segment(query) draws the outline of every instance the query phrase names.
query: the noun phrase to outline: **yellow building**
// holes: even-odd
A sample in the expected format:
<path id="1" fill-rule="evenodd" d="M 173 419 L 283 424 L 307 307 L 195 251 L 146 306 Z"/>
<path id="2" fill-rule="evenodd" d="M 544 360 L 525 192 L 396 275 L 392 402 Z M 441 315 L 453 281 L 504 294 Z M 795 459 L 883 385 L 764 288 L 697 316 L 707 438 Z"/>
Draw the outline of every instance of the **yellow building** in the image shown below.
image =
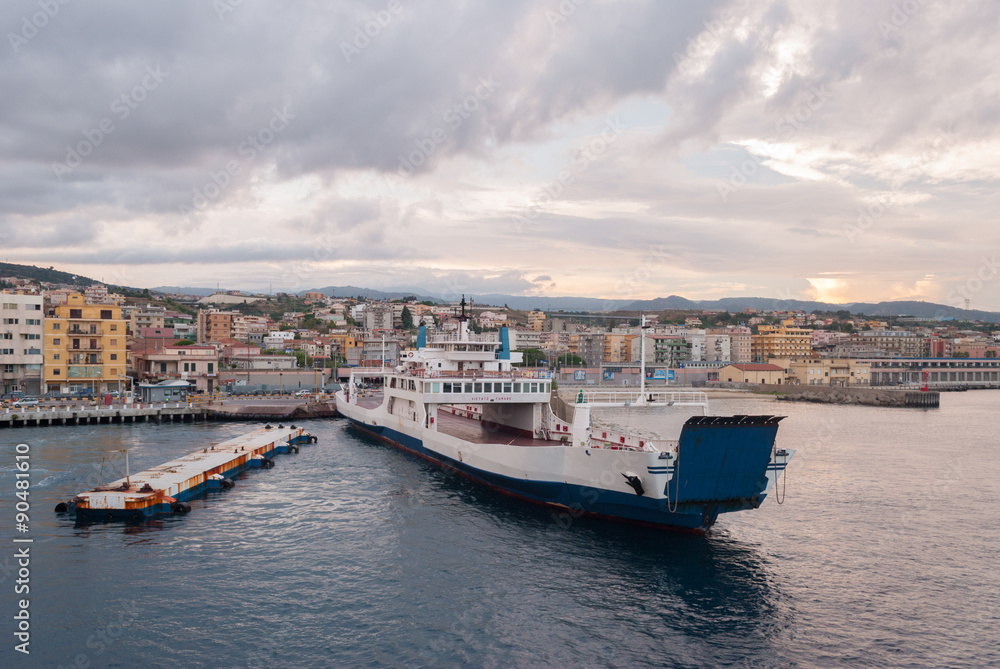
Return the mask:
<path id="1" fill-rule="evenodd" d="M 124 377 L 126 372 L 126 321 L 122 318 L 120 306 L 113 304 L 87 304 L 82 294 L 72 293 L 67 296 L 67 303 L 49 307 L 45 322 L 44 365 L 45 388 L 47 392 L 73 392 L 81 390 L 90 390 L 96 393 L 119 389 L 119 379 Z"/>
<path id="2" fill-rule="evenodd" d="M 534 310 L 528 313 L 528 329 L 538 332 L 543 331 L 546 318 L 545 312 Z"/>
<path id="3" fill-rule="evenodd" d="M 777 358 L 795 359 L 810 358 L 816 356 L 812 347 L 812 329 L 793 327 L 783 325 L 758 325 L 758 334 L 752 335 L 751 343 L 753 359 L 761 361 Z"/>
<path id="4" fill-rule="evenodd" d="M 867 362 L 851 359 L 812 358 L 795 360 L 783 359 L 772 359 L 771 363 L 786 368 L 787 383 L 800 385 L 851 386 L 870 386 L 870 366 Z"/>

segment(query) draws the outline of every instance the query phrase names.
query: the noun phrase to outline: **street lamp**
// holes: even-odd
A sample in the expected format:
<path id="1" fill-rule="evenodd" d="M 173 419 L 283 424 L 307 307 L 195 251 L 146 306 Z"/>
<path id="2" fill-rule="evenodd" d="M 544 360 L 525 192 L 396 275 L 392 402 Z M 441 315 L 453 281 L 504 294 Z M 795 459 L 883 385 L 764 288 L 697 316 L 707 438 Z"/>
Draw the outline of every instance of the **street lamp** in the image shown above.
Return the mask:
<path id="1" fill-rule="evenodd" d="M 283 396 L 283 382 L 282 378 L 283 376 L 283 372 L 279 371 L 279 396 Z"/>

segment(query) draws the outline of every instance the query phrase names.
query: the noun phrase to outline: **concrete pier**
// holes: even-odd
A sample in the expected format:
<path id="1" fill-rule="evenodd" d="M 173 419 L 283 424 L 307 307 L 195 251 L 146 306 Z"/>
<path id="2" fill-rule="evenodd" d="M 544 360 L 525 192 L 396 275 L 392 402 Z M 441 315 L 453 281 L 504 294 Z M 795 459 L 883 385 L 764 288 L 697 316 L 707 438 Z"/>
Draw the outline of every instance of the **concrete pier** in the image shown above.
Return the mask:
<path id="1" fill-rule="evenodd" d="M 227 402 L 223 404 L 184 403 L 80 406 L 14 409 L 10 408 L 0 409 L 0 428 L 28 427 L 62 425 L 113 424 L 143 422 L 165 423 L 181 422 L 285 420 L 328 417 L 334 417 L 338 415 L 332 403 L 259 404 L 252 403 Z"/>

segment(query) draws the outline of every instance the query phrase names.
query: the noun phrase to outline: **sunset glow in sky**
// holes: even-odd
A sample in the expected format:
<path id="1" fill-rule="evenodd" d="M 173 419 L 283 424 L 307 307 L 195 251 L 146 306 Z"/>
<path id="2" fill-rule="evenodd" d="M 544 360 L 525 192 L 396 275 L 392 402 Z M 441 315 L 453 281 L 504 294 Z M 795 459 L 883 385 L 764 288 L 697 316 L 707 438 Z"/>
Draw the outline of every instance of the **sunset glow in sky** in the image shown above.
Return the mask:
<path id="1" fill-rule="evenodd" d="M 11 1 L 0 6 L 4 43 L 0 50 L 0 260 L 49 266 L 139 288 L 172 285 L 291 291 L 345 284 L 446 295 L 497 292 L 634 299 L 678 294 L 696 300 L 740 295 L 840 302 L 915 299 L 1000 311 L 998 200 L 1000 169 L 1000 5 L 980 2 L 856 1 L 616 2 L 596 0 L 278 3 L 250 0 L 69 3 L 46 15 L 35 1 Z"/>

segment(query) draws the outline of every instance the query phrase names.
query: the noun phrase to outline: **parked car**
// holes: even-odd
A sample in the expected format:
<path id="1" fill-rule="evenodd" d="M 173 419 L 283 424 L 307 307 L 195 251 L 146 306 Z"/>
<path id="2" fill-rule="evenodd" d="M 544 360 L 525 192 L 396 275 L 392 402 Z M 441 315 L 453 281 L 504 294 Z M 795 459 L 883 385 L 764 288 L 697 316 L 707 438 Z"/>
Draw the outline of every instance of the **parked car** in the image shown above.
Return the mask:
<path id="1" fill-rule="evenodd" d="M 20 391 L 13 391 L 11 392 L 5 393 L 2 395 L 0 395 L 0 400 L 9 400 L 13 401 L 21 399 L 25 396 L 24 392 Z"/>
<path id="2" fill-rule="evenodd" d="M 307 397 L 311 395 L 311 391 L 304 389 L 305 390 L 299 390 L 293 394 L 297 397 Z"/>
<path id="3" fill-rule="evenodd" d="M 39 399 L 32 397 L 23 397 L 16 400 L 12 403 L 12 407 L 17 408 L 22 408 L 37 407 L 39 403 Z"/>

